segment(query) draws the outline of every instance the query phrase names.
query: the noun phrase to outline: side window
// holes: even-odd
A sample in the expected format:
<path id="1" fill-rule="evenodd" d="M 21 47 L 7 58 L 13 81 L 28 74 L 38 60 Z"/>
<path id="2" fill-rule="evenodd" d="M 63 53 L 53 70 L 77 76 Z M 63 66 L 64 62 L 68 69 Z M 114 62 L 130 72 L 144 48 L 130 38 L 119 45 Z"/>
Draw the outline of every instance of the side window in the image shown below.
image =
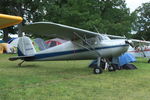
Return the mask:
<path id="1" fill-rule="evenodd" d="M 99 38 L 100 42 L 102 40 L 110 40 L 110 38 L 109 37 L 105 35 L 103 35 L 99 36 Z"/>
<path id="2" fill-rule="evenodd" d="M 88 43 L 83 42 L 83 45 L 87 45 L 87 43 L 91 45 L 93 45 L 97 44 L 97 38 L 88 38 L 90 39 L 86 39 L 86 42 Z"/>
<path id="3" fill-rule="evenodd" d="M 103 40 L 103 39 L 100 35 L 98 38 L 100 41 Z"/>

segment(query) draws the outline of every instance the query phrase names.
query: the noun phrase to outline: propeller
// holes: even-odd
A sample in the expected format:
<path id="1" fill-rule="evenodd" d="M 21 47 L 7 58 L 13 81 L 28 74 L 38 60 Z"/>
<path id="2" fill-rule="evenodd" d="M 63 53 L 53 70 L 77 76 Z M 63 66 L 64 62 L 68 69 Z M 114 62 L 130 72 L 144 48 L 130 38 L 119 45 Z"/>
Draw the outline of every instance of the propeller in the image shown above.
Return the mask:
<path id="1" fill-rule="evenodd" d="M 125 43 L 130 45 L 130 46 L 134 48 L 134 44 L 133 44 L 132 40 L 125 40 Z"/>

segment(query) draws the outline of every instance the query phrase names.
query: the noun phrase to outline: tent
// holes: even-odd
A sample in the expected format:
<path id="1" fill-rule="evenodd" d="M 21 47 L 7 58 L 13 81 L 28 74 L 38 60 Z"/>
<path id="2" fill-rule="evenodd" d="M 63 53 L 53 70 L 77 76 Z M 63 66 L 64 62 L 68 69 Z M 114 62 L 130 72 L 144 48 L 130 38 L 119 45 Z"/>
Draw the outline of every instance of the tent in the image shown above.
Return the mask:
<path id="1" fill-rule="evenodd" d="M 0 38 L 0 43 L 4 43 L 5 42 L 1 39 Z"/>
<path id="2" fill-rule="evenodd" d="M 0 43 L 0 54 L 2 54 L 7 51 L 7 43 Z"/>
<path id="3" fill-rule="evenodd" d="M 36 38 L 34 41 L 38 46 L 41 52 L 41 50 L 44 50 L 48 48 L 48 46 L 43 39 L 39 38 Z"/>
<path id="4" fill-rule="evenodd" d="M 65 42 L 67 42 L 67 40 L 60 39 L 58 38 L 53 38 L 55 39 L 51 39 L 44 42 L 49 46 L 47 47 L 51 47 L 59 45 Z"/>
<path id="5" fill-rule="evenodd" d="M 112 60 L 112 64 L 114 64 L 118 66 L 122 66 L 136 61 L 135 57 L 129 53 L 124 53 L 124 54 L 118 57 L 114 57 Z M 93 67 L 97 66 L 97 60 L 93 60 L 90 64 L 89 67 L 92 67 L 95 66 Z M 103 63 L 101 60 L 101 64 L 103 64 Z M 105 65 L 103 65 L 103 66 L 104 66 Z"/>
<path id="6" fill-rule="evenodd" d="M 12 46 L 17 48 L 18 44 L 18 42 L 19 38 L 14 38 L 8 42 L 10 43 L 8 44 L 12 45 Z"/>
<path id="7" fill-rule="evenodd" d="M 131 63 L 136 61 L 135 57 L 131 54 L 129 53 L 124 53 L 123 55 L 119 56 L 119 64 L 117 65 L 122 66 L 123 66 L 123 65 Z"/>
<path id="8" fill-rule="evenodd" d="M 14 50 L 13 46 L 9 45 L 11 44 L 5 43 L 0 43 L 0 54 L 7 53 L 14 53 Z"/>
<path id="9" fill-rule="evenodd" d="M 52 39 L 45 41 L 44 40 L 40 38 L 36 38 L 34 41 L 38 46 L 41 52 L 41 50 L 44 50 L 51 47 L 59 45 L 67 41 L 65 40 L 64 40 L 57 38 Z"/>

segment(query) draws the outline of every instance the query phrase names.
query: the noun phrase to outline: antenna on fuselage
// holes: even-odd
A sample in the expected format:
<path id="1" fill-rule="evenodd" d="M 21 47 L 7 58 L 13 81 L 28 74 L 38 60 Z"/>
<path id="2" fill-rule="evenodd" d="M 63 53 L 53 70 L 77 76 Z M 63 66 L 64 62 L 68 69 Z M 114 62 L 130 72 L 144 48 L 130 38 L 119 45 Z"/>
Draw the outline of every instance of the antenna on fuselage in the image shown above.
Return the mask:
<path id="1" fill-rule="evenodd" d="M 96 31 L 96 32 L 100 34 L 100 33 L 94 24 L 94 27 Z"/>
<path id="2" fill-rule="evenodd" d="M 94 27 L 97 33 L 100 33 L 98 34 L 102 37 L 100 32 L 98 30 L 94 24 Z"/>
<path id="3" fill-rule="evenodd" d="M 145 41 L 145 40 L 142 36 L 141 39 Z"/>

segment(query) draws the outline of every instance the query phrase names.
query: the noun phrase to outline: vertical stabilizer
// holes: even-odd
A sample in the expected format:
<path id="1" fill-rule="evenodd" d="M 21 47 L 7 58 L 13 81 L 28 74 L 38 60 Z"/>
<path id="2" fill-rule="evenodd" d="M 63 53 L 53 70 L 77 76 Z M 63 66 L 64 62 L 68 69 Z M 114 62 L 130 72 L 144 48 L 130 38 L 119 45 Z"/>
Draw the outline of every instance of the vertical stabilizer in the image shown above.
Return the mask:
<path id="1" fill-rule="evenodd" d="M 32 43 L 32 42 L 29 37 L 23 36 L 24 37 L 20 37 L 18 43 L 18 56 L 31 56 L 35 54 L 36 52 L 36 51 Z"/>

